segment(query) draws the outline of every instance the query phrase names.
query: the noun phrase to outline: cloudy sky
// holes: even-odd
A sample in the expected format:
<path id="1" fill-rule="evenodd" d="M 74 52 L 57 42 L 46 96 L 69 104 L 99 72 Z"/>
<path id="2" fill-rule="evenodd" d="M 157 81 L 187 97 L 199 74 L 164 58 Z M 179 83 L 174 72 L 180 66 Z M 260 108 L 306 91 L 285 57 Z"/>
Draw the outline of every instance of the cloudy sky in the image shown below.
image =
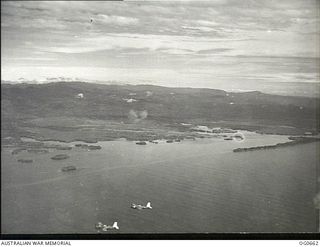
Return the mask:
<path id="1" fill-rule="evenodd" d="M 16 80 L 20 77 L 39 80 L 48 77 L 68 77 L 104 81 L 116 81 L 137 84 L 152 84 L 179 87 L 204 87 L 238 91 L 247 90 L 258 90 L 271 93 L 301 95 L 315 95 L 319 94 L 320 38 L 320 0 L 284 0 L 280 1 L 262 0 L 213 0 L 211 1 L 136 1 L 114 2 L 56 1 L 23 1 L 1 2 L 1 61 L 2 80 Z"/>

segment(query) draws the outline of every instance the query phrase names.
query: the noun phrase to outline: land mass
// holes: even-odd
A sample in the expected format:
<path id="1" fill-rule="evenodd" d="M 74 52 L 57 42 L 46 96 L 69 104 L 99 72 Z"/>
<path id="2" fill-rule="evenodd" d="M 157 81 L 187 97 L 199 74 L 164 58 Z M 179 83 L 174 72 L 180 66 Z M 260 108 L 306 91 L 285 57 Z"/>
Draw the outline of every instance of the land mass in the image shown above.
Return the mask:
<path id="1" fill-rule="evenodd" d="M 233 149 L 233 152 L 243 152 L 260 150 L 273 149 L 281 147 L 285 147 L 290 146 L 307 143 L 316 142 L 320 141 L 320 138 L 316 137 L 309 137 L 301 136 L 299 137 L 289 137 L 290 141 L 282 143 L 279 143 L 272 145 L 257 146 L 246 148 L 239 148 Z"/>
<path id="2" fill-rule="evenodd" d="M 311 135 L 319 133 L 319 98 L 270 95 L 255 91 L 253 92 L 234 93 L 211 89 L 179 88 L 172 88 L 148 85 L 107 85 L 82 82 L 59 82 L 43 84 L 1 84 L 1 108 L 2 126 L 1 131 L 2 143 L 16 141 L 22 137 L 28 137 L 40 140 L 56 140 L 68 142 L 75 141 L 95 142 L 123 138 L 136 141 L 150 141 L 161 139 L 177 140 L 188 138 L 203 137 L 202 132 L 191 131 L 194 127 L 200 125 L 212 128 L 216 127 L 254 131 L 262 133 L 271 134 L 301 135 L 307 133 Z"/>

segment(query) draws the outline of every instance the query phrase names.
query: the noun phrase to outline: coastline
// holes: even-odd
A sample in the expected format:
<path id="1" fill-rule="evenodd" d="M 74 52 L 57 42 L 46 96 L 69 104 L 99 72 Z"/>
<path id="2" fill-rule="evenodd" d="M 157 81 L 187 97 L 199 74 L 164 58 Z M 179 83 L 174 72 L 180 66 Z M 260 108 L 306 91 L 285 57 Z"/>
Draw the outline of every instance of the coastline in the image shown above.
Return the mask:
<path id="1" fill-rule="evenodd" d="M 320 138 L 316 137 L 307 137 L 302 136 L 298 137 L 289 137 L 290 141 L 289 142 L 274 144 L 276 145 L 271 145 L 257 146 L 246 148 L 239 148 L 233 149 L 233 152 L 245 152 L 252 151 L 269 149 L 273 149 L 282 147 L 286 147 L 295 145 L 304 144 L 320 141 Z"/>

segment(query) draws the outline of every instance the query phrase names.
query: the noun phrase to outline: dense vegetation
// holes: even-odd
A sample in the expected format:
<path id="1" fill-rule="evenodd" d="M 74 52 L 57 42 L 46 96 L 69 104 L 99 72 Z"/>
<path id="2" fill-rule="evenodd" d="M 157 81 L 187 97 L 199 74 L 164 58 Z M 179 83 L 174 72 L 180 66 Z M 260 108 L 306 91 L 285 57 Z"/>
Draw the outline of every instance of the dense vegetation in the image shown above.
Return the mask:
<path id="1" fill-rule="evenodd" d="M 1 99 L 2 131 L 11 130 L 24 125 L 27 121 L 40 118 L 44 119 L 57 117 L 62 118 L 83 118 L 87 119 L 120 122 L 127 124 L 136 123 L 142 120 L 160 124 L 171 124 L 184 122 L 201 123 L 225 121 L 240 126 L 244 123 L 249 126 L 269 125 L 274 126 L 290 126 L 314 132 L 319 132 L 319 99 L 315 98 L 269 95 L 258 92 L 236 93 L 229 93 L 221 90 L 185 88 L 171 88 L 147 85 L 107 85 L 78 82 L 58 82 L 45 84 L 2 84 Z M 63 131 L 69 131 L 66 124 Z M 83 93 L 83 97 L 76 96 Z M 54 123 L 51 128 L 55 128 Z"/>

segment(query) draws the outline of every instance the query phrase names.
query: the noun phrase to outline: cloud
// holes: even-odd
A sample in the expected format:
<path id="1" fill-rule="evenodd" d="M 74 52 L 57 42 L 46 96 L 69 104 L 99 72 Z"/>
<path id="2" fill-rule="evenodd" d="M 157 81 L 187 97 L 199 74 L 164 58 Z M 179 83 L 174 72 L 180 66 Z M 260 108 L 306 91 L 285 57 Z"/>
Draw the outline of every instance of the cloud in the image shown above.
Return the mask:
<path id="1" fill-rule="evenodd" d="M 57 59 L 58 58 L 50 57 L 15 57 L 11 58 L 6 58 L 10 60 L 15 60 L 20 61 L 18 60 L 25 61 L 56 61 Z"/>
<path id="2" fill-rule="evenodd" d="M 170 55 L 185 55 L 194 54 L 194 51 L 189 49 L 170 48 L 159 48 L 155 51 L 160 52 L 163 54 Z"/>
<path id="3" fill-rule="evenodd" d="M 209 27 L 201 26 L 181 26 L 181 28 L 189 30 L 198 31 L 207 32 L 211 32 L 216 30 L 214 29 Z"/>
<path id="4" fill-rule="evenodd" d="M 193 36 L 171 35 L 164 35 L 121 33 L 109 33 L 101 35 L 99 34 L 92 37 L 85 37 L 74 40 L 69 40 L 69 42 L 65 42 L 66 40 L 60 43 L 55 43 L 55 46 L 50 47 L 46 46 L 40 48 L 42 51 L 66 53 L 82 53 L 112 49 L 146 49 L 150 51 L 154 51 L 158 50 L 162 52 L 166 50 L 171 54 L 182 53 L 191 53 L 207 49 L 225 48 L 228 43 L 233 46 L 232 42 L 240 41 L 245 39 L 234 37 L 236 38 L 221 38 L 199 37 L 195 40 Z"/>
<path id="5" fill-rule="evenodd" d="M 192 36 L 170 35 L 137 34 L 127 33 L 113 33 L 99 34 L 89 37 L 84 37 L 77 39 L 61 40 L 61 42 L 56 42 L 53 46 L 47 45 L 37 48 L 42 51 L 65 53 L 83 53 L 106 50 L 131 49 L 145 49 L 151 52 L 160 51 L 162 54 L 166 49 L 168 54 L 191 54 L 204 50 L 225 49 L 229 49 L 228 55 L 239 56 L 237 55 L 258 56 L 287 56 L 310 57 L 320 57 L 320 51 L 318 47 L 315 43 L 316 37 L 309 39 L 291 32 L 286 33 L 275 31 L 271 33 L 264 31 L 257 31 L 253 33 L 238 35 L 233 34 L 231 37 L 224 38 L 200 36 L 196 39 Z"/>
<path id="6" fill-rule="evenodd" d="M 98 14 L 97 17 L 92 18 L 96 21 L 101 22 L 105 24 L 123 25 L 135 25 L 139 23 L 139 20 L 136 18 L 121 16 L 108 15 L 102 14 Z"/>
<path id="7" fill-rule="evenodd" d="M 254 1 L 218 0 L 216 1 L 156 1 L 110 2 L 60 1 L 56 2 L 42 1 L 1 2 L 2 48 L 2 64 L 4 73 L 13 76 L 17 74 L 29 73 L 36 78 L 40 75 L 48 74 L 56 76 L 72 75 L 107 80 L 120 80 L 130 83 L 134 83 L 148 80 L 152 83 L 171 85 L 221 87 L 242 87 L 239 83 L 248 84 L 251 88 L 258 87 L 258 83 L 264 82 L 284 83 L 301 81 L 314 83 L 319 81 L 319 60 L 306 61 L 300 58 L 320 58 L 319 40 L 320 2 L 315 0 Z M 49 68 L 39 69 L 42 65 Z M 250 84 L 255 80 L 257 85 Z"/>
<path id="8" fill-rule="evenodd" d="M 217 26 L 222 25 L 214 21 L 209 20 L 211 21 L 205 20 L 197 20 L 196 22 L 201 25 L 206 26 Z"/>
<path id="9" fill-rule="evenodd" d="M 218 48 L 214 49 L 202 50 L 198 51 L 198 54 L 214 54 L 227 52 L 233 50 L 229 48 Z"/>

